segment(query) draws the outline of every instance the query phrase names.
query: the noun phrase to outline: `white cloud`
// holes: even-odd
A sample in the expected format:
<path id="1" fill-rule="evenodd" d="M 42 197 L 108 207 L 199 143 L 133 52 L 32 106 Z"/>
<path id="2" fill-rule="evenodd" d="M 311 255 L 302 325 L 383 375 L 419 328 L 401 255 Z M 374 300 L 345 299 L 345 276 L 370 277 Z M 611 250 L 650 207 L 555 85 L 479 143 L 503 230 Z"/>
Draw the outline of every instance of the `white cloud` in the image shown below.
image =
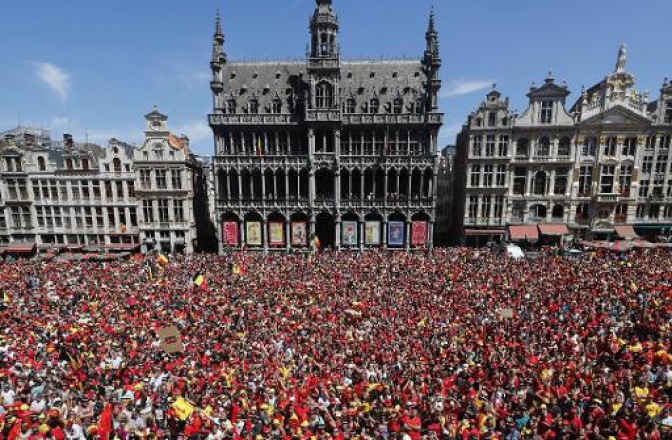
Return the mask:
<path id="1" fill-rule="evenodd" d="M 69 91 L 72 85 L 72 75 L 67 72 L 62 68 L 56 65 L 49 63 L 35 63 L 36 73 L 39 79 L 44 83 L 64 102 L 66 102 L 68 97 Z"/>
<path id="2" fill-rule="evenodd" d="M 451 81 L 448 89 L 441 93 L 441 97 L 445 98 L 469 94 L 489 88 L 495 82 L 492 80 L 454 80 Z"/>
<path id="3" fill-rule="evenodd" d="M 176 127 L 173 131 L 177 134 L 185 134 L 190 140 L 190 142 L 196 143 L 203 142 L 214 137 L 211 129 L 208 124 L 204 121 L 193 121 L 186 124 Z"/>

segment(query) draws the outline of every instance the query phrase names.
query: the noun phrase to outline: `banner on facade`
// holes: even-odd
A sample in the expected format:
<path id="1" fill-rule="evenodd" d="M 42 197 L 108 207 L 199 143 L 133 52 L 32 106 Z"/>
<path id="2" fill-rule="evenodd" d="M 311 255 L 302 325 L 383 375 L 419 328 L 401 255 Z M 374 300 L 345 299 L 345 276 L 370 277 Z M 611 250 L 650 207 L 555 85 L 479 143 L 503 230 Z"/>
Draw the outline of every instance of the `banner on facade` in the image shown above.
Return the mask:
<path id="1" fill-rule="evenodd" d="M 388 246 L 404 246 L 404 232 L 405 226 L 404 222 L 398 222 L 394 221 L 388 223 L 389 230 L 388 231 Z"/>
<path id="2" fill-rule="evenodd" d="M 238 222 L 225 222 L 223 226 L 223 244 L 226 246 L 238 246 L 239 242 L 238 241 Z"/>
<path id="3" fill-rule="evenodd" d="M 365 221 L 365 245 L 379 246 L 381 244 L 380 235 L 380 221 Z"/>
<path id="4" fill-rule="evenodd" d="M 358 246 L 358 223 L 351 221 L 343 221 L 342 224 L 342 245 L 347 246 Z"/>
<path id="5" fill-rule="evenodd" d="M 413 221 L 412 224 L 411 245 L 416 246 L 425 246 L 427 242 L 427 221 Z"/>
<path id="6" fill-rule="evenodd" d="M 283 222 L 275 221 L 269 223 L 269 244 L 272 246 L 284 246 L 285 242 L 284 231 L 284 226 Z"/>
<path id="7" fill-rule="evenodd" d="M 252 221 L 246 222 L 246 241 L 248 246 L 258 246 L 256 247 L 262 246 L 262 228 L 260 222 Z"/>
<path id="8" fill-rule="evenodd" d="M 303 221 L 296 221 L 291 223 L 291 242 L 292 246 L 307 246 L 307 223 Z"/>

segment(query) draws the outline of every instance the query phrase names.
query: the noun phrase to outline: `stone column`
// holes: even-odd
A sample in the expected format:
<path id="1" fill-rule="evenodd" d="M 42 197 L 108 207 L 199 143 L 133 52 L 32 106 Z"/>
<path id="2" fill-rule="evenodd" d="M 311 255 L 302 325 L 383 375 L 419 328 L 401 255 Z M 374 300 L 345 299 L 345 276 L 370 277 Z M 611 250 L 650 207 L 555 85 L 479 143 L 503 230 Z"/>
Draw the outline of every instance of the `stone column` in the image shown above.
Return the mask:
<path id="1" fill-rule="evenodd" d="M 269 234 L 268 227 L 268 223 L 266 220 L 266 218 L 262 218 L 261 224 L 262 226 L 262 237 L 263 247 L 264 253 L 267 253 L 269 249 L 269 242 L 268 238 Z"/>
<path id="2" fill-rule="evenodd" d="M 405 247 L 407 252 L 410 251 L 411 241 L 411 221 L 407 219 L 405 227 L 405 243 L 406 243 Z"/>
<path id="3" fill-rule="evenodd" d="M 430 221 L 428 224 L 428 229 L 427 246 L 430 251 L 433 250 L 434 246 L 434 229 L 435 225 L 434 221 Z"/>
<path id="4" fill-rule="evenodd" d="M 358 225 L 359 229 L 359 248 L 360 252 L 364 250 L 365 240 L 365 219 L 362 219 L 359 223 Z"/>
<path id="5" fill-rule="evenodd" d="M 340 251 L 341 247 L 341 216 L 337 215 L 335 220 L 335 246 L 337 251 Z"/>
<path id="6" fill-rule="evenodd" d="M 384 217 L 382 223 L 382 230 L 383 234 L 381 242 L 382 248 L 387 249 L 388 245 L 388 225 L 387 218 Z"/>
<path id="7" fill-rule="evenodd" d="M 290 252 L 291 247 L 290 232 L 290 225 L 291 219 L 287 218 L 285 222 L 285 240 L 286 252 Z"/>

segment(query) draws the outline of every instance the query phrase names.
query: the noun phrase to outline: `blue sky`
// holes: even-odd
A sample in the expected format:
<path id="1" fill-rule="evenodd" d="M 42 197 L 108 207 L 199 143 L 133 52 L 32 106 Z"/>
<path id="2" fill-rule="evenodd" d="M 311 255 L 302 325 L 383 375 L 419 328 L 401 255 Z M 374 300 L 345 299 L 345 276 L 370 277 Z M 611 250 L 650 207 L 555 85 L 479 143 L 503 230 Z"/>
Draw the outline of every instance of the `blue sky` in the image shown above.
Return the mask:
<path id="1" fill-rule="evenodd" d="M 204 154 L 212 153 L 212 137 L 205 121 L 212 104 L 208 85 L 214 10 L 221 9 L 229 59 L 304 58 L 308 34 L 308 18 L 314 7 L 314 0 L 153 0 L 22 0 L 3 2 L 3 24 L 0 28 L 0 77 L 3 86 L 0 96 L 0 131 L 18 124 L 46 126 L 56 139 L 67 131 L 82 140 L 86 131 L 92 141 L 103 142 L 114 136 L 134 143 L 142 140 L 143 116 L 154 104 L 167 114 L 174 132 L 189 134 L 195 151 Z M 468 113 L 477 107 L 492 82 L 496 82 L 501 92 L 512 99 L 512 107 L 522 111 L 526 104 L 525 94 L 533 81 L 540 83 L 551 69 L 558 81 L 567 80 L 574 100 L 582 87 L 596 83 L 612 70 L 620 42 L 628 43 L 628 69 L 637 76 L 639 88 L 656 96 L 665 76 L 672 76 L 672 38 L 669 21 L 672 16 L 672 0 L 509 0 L 333 0 L 341 21 L 341 44 L 345 58 L 422 56 L 429 7 L 436 6 L 444 67 L 441 105 L 447 120 L 441 135 L 442 144 L 451 143 Z"/>

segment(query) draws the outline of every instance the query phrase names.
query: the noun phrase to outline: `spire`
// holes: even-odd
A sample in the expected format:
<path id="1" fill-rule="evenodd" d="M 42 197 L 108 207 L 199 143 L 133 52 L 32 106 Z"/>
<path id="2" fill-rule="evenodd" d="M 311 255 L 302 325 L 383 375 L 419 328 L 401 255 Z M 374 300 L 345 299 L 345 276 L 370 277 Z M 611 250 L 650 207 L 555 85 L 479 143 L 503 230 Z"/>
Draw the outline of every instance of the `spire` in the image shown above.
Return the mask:
<path id="1" fill-rule="evenodd" d="M 225 38 L 222 31 L 221 18 L 220 12 L 218 8 L 215 14 L 215 29 L 214 33 L 212 55 L 211 64 L 214 66 L 222 63 L 222 59 L 224 54 L 223 49 Z"/>
<path id="2" fill-rule="evenodd" d="M 623 44 L 621 44 L 619 49 L 617 61 L 615 68 L 614 73 L 623 73 L 627 70 L 625 70 L 627 61 L 627 57 L 626 46 L 624 42 Z"/>
<path id="3" fill-rule="evenodd" d="M 436 59 L 440 58 L 439 48 L 438 33 L 436 29 L 435 20 L 435 16 L 434 7 L 432 6 L 429 17 L 428 29 L 426 33 L 426 41 L 427 43 L 426 56 Z"/>

